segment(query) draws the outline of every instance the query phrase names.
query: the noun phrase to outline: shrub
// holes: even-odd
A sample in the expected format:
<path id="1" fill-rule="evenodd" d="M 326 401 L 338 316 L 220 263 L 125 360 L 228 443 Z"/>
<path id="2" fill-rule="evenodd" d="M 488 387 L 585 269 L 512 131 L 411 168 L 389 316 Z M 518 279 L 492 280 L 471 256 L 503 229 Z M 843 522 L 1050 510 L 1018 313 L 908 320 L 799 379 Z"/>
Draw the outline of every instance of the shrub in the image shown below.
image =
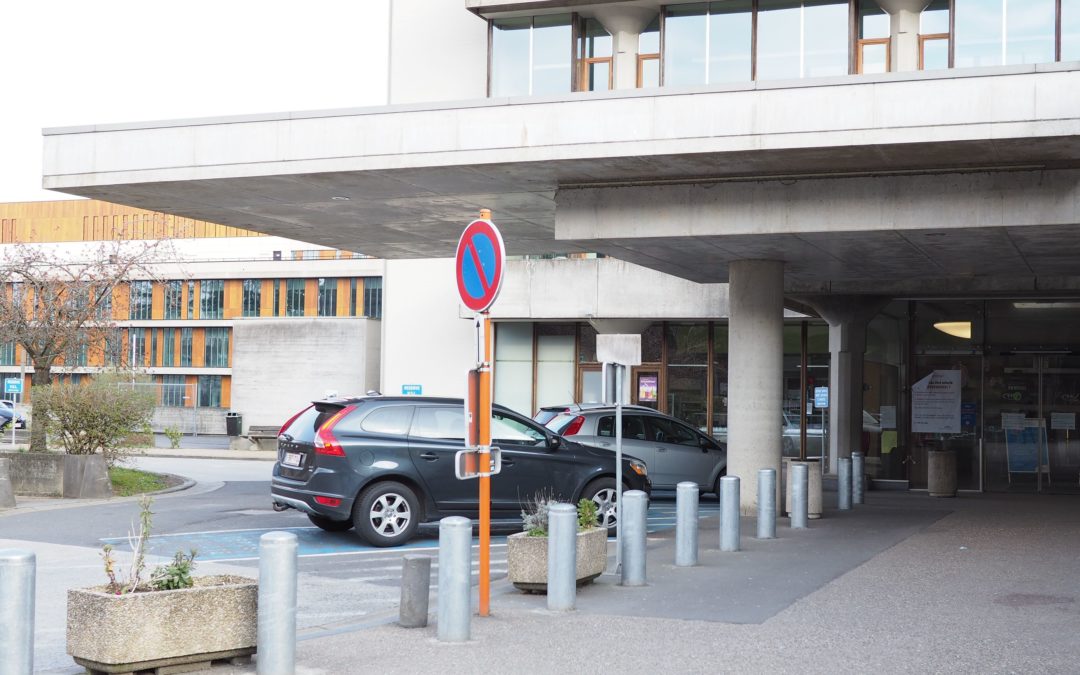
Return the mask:
<path id="1" fill-rule="evenodd" d="M 102 373 L 84 385 L 70 385 L 56 384 L 34 388 L 34 398 L 42 403 L 42 408 L 49 411 L 47 422 L 50 434 L 58 439 L 68 454 L 84 455 L 101 452 L 110 466 L 122 460 L 132 451 L 122 443 L 126 437 L 143 429 L 148 425 L 155 406 L 155 393 L 147 387 L 137 386 L 138 380 L 133 383 L 130 375 L 122 375 L 115 373 Z"/>
<path id="2" fill-rule="evenodd" d="M 530 536 L 548 536 L 548 507 L 553 504 L 557 504 L 561 501 L 550 491 L 539 491 L 535 496 L 524 503 L 522 512 L 523 530 Z M 583 531 L 597 526 L 598 520 L 598 512 L 597 505 L 589 499 L 581 499 L 577 505 L 577 514 L 578 530 Z"/>
<path id="3" fill-rule="evenodd" d="M 164 429 L 164 435 L 169 439 L 171 449 L 178 449 L 180 445 L 182 434 L 178 428 L 170 426 Z"/>
<path id="4" fill-rule="evenodd" d="M 186 555 L 181 551 L 177 551 L 171 563 L 158 566 L 150 573 L 148 582 L 144 581 L 145 559 L 152 528 L 152 497 L 144 496 L 139 499 L 140 512 L 138 525 L 129 532 L 128 540 L 132 551 L 133 559 L 126 575 L 120 570 L 113 556 L 113 546 L 105 544 L 101 554 L 104 566 L 104 570 L 109 582 L 106 586 L 109 592 L 119 595 L 143 591 L 184 589 L 194 586 L 193 572 L 195 567 L 196 550 L 192 550 Z"/>

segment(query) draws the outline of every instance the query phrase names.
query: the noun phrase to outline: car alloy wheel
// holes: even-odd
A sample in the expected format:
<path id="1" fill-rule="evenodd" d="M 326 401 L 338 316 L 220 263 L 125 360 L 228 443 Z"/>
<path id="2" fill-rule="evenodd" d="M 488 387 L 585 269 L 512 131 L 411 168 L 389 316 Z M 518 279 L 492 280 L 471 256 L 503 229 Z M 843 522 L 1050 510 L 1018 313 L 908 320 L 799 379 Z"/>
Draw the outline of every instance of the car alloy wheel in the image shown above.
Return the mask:
<path id="1" fill-rule="evenodd" d="M 617 494 L 614 480 L 610 478 L 602 478 L 594 481 L 587 486 L 583 492 L 583 497 L 593 502 L 597 507 L 598 525 L 613 531 L 617 521 Z"/>
<path id="2" fill-rule="evenodd" d="M 414 535 L 422 518 L 419 499 L 410 487 L 395 481 L 387 481 L 374 484 L 362 491 L 354 507 L 353 521 L 357 532 L 372 545 L 380 547 L 395 546 L 405 543 Z"/>
<path id="3" fill-rule="evenodd" d="M 412 519 L 412 513 L 408 503 L 401 495 L 389 493 L 383 495 L 376 499 L 369 512 L 370 521 L 374 530 L 380 534 L 392 537 L 398 536 L 407 529 Z"/>

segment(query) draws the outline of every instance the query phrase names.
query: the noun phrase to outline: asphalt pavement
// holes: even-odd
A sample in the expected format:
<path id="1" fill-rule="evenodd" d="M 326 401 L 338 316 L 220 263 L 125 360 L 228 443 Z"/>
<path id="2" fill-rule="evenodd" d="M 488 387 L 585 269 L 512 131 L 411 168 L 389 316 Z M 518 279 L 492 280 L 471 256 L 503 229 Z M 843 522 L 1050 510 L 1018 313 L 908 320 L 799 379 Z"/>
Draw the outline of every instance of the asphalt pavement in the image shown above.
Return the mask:
<path id="1" fill-rule="evenodd" d="M 268 463 L 228 461 L 215 457 L 185 458 L 143 457 L 140 466 L 196 479 L 190 489 L 157 497 L 155 551 L 163 560 L 173 547 L 198 542 L 206 554 L 199 573 L 238 573 L 257 577 L 256 544 L 260 533 L 285 528 L 300 534 L 298 673 L 490 673 L 501 672 L 570 673 L 598 669 L 638 673 L 667 672 L 809 673 L 930 672 L 955 673 L 1080 673 L 1080 512 L 1075 497 L 1037 495 L 966 495 L 956 499 L 934 499 L 923 493 L 868 492 L 865 504 L 843 513 L 835 509 L 835 494 L 826 493 L 826 513 L 806 530 L 794 531 L 781 518 L 776 540 L 755 540 L 753 519 L 743 519 L 742 551 L 720 553 L 715 502 L 702 504 L 700 565 L 693 568 L 674 568 L 673 502 L 657 499 L 650 507 L 647 587 L 626 589 L 611 572 L 580 590 L 574 612 L 548 613 L 544 597 L 518 593 L 505 578 L 505 550 L 498 536 L 493 547 L 492 617 L 474 617 L 470 642 L 452 645 L 436 641 L 437 588 L 432 589 L 432 627 L 408 630 L 395 625 L 402 549 L 370 549 L 350 534 L 327 534 L 309 526 L 302 514 L 270 511 L 265 479 Z M 37 502 L 0 514 L 0 547 L 30 548 L 38 554 L 37 672 L 79 673 L 63 650 L 65 588 L 100 584 L 99 546 L 108 538 L 120 544 L 137 509 L 131 499 L 54 506 Z M 437 571 L 436 539 L 429 532 L 407 548 L 431 553 Z M 212 674 L 255 673 L 254 666 L 215 666 Z"/>

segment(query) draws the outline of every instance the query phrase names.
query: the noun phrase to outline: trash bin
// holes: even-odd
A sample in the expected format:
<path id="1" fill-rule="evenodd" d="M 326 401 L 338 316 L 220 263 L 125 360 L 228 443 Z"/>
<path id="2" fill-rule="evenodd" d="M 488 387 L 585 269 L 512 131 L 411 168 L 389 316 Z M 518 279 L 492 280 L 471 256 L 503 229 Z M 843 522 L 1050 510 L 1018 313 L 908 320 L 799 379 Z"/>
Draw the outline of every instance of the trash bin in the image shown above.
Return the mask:
<path id="1" fill-rule="evenodd" d="M 242 433 L 242 416 L 238 413 L 229 411 L 225 416 L 227 435 L 231 437 L 239 437 Z"/>
<path id="2" fill-rule="evenodd" d="M 928 495 L 935 497 L 955 497 L 957 493 L 957 462 L 955 450 L 928 451 Z"/>

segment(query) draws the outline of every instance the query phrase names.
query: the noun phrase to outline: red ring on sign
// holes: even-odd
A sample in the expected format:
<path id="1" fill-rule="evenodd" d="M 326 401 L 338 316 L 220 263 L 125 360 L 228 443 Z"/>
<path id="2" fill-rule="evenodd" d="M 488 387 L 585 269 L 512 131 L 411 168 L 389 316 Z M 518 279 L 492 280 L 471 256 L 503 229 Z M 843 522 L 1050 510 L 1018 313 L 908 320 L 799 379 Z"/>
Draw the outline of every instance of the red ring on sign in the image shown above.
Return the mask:
<path id="1" fill-rule="evenodd" d="M 483 312 L 493 304 L 499 293 L 503 277 L 505 258 L 505 247 L 501 234 L 498 229 L 490 220 L 478 219 L 469 224 L 463 232 L 459 240 L 455 257 L 455 272 L 458 291 L 462 302 L 466 307 L 475 312 Z M 476 237 L 483 237 L 489 240 L 494 251 L 494 273 L 489 283 L 486 277 L 474 242 Z M 470 257 L 483 289 L 481 296 L 473 296 L 468 292 L 465 280 L 465 267 L 466 255 Z"/>

